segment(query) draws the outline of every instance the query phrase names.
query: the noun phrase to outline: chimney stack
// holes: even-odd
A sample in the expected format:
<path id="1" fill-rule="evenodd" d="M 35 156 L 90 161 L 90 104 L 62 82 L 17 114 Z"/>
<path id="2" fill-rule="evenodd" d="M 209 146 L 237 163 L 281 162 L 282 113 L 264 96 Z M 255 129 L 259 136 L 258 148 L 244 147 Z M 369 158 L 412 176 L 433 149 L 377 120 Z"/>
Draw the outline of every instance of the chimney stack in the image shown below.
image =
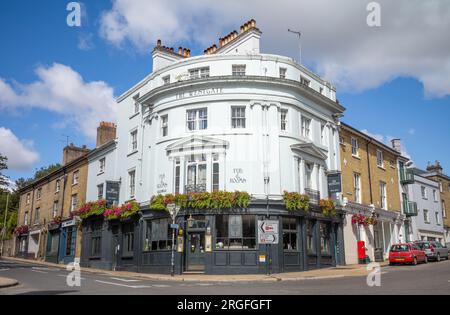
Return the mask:
<path id="1" fill-rule="evenodd" d="M 117 128 L 115 124 L 111 122 L 101 122 L 98 128 L 97 129 L 97 139 L 96 146 L 97 148 L 115 139 L 116 139 L 116 130 Z"/>
<path id="2" fill-rule="evenodd" d="M 443 170 L 442 166 L 441 166 L 439 161 L 436 160 L 434 165 L 429 162 L 427 168 L 425 169 L 429 172 L 436 172 L 438 174 L 442 174 Z"/>
<path id="3" fill-rule="evenodd" d="M 87 154 L 90 150 L 84 145 L 81 147 L 76 147 L 73 143 L 69 143 L 71 144 L 67 146 L 63 149 L 63 166 Z"/>
<path id="4" fill-rule="evenodd" d="M 401 139 L 393 139 L 391 140 L 392 146 L 392 148 L 396 151 L 400 153 L 401 153 Z"/>

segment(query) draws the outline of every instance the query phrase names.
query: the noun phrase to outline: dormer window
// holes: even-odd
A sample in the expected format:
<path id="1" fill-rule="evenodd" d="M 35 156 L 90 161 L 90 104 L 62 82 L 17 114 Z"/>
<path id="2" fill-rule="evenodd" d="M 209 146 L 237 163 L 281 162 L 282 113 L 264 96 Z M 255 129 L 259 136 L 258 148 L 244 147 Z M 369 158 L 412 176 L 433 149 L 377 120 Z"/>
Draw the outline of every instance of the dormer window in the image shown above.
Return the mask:
<path id="1" fill-rule="evenodd" d="M 139 113 L 140 109 L 140 105 L 138 101 L 139 97 L 140 97 L 139 93 L 137 94 L 133 97 L 134 102 L 133 113 L 134 114 L 135 114 Z"/>
<path id="2" fill-rule="evenodd" d="M 170 75 L 168 75 L 162 78 L 163 82 L 163 85 L 167 85 L 170 84 Z"/>
<path id="3" fill-rule="evenodd" d="M 281 79 L 285 79 L 286 78 L 286 74 L 287 70 L 286 68 L 279 68 L 279 76 Z"/>

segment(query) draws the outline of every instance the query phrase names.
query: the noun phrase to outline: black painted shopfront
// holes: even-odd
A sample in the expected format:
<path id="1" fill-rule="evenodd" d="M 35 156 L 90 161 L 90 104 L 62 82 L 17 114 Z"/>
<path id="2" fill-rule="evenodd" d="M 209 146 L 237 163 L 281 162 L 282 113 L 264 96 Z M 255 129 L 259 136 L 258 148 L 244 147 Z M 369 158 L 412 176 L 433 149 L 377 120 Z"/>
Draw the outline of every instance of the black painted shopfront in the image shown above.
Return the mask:
<path id="1" fill-rule="evenodd" d="M 344 258 L 342 213 L 338 210 L 338 215 L 331 217 L 324 216 L 319 209 L 312 208 L 309 212 L 297 211 L 287 211 L 282 202 L 270 204 L 268 212 L 264 201 L 252 203 L 248 209 L 223 211 L 201 210 L 181 210 L 178 214 L 176 222 L 179 228 L 176 233 L 175 242 L 175 274 L 190 272 L 203 272 L 207 274 L 259 274 L 309 270 L 345 264 Z M 171 225 L 172 221 L 167 212 L 142 209 L 139 214 L 125 221 L 106 221 L 101 218 L 91 218 L 83 222 L 83 241 L 81 262 L 82 266 L 115 270 L 125 270 L 152 273 L 170 273 L 171 269 L 172 232 Z M 278 221 L 279 239 L 278 244 L 268 245 L 258 244 L 258 222 L 267 219 Z"/>

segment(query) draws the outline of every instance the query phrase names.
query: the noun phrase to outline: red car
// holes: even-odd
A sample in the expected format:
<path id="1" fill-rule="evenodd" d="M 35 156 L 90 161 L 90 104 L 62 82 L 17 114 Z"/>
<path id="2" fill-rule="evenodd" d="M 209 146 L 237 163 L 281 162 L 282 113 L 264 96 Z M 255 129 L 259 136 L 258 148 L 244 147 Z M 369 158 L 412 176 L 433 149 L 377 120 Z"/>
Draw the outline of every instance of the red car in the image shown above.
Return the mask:
<path id="1" fill-rule="evenodd" d="M 416 244 L 410 243 L 404 243 L 402 244 L 396 244 L 391 246 L 389 256 L 389 261 L 390 265 L 399 264 L 409 263 L 415 265 L 419 262 L 427 263 L 428 261 L 427 257 L 424 251 L 419 248 Z"/>

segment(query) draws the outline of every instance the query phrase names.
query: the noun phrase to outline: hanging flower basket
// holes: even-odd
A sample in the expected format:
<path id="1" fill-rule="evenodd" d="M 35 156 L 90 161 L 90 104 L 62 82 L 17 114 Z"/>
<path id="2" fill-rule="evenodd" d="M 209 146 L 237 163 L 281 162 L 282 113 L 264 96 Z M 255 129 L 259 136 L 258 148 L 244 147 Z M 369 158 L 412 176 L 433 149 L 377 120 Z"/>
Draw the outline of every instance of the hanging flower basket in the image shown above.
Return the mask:
<path id="1" fill-rule="evenodd" d="M 368 217 L 362 214 L 354 214 L 352 217 L 352 225 L 364 225 L 362 226 L 376 225 L 378 222 L 376 218 L 372 216 Z"/>
<path id="2" fill-rule="evenodd" d="M 136 201 L 132 201 L 127 203 L 126 203 L 119 207 L 115 207 L 111 209 L 106 209 L 103 214 L 104 218 L 107 220 L 125 219 L 130 217 L 137 213 L 139 211 L 140 207 L 139 203 L 135 202 Z"/>
<path id="3" fill-rule="evenodd" d="M 283 198 L 284 204 L 286 208 L 286 209 L 291 211 L 300 210 L 309 211 L 310 204 L 310 200 L 309 196 L 305 195 L 295 192 L 290 192 L 284 191 Z"/>
<path id="4" fill-rule="evenodd" d="M 23 226 L 18 226 L 14 231 L 15 234 L 18 235 L 27 234 L 29 232 L 29 228 L 28 225 L 21 225 Z"/>
<path id="5" fill-rule="evenodd" d="M 81 219 L 85 219 L 92 216 L 96 216 L 103 215 L 106 209 L 106 200 L 100 200 L 93 202 L 89 202 L 85 204 L 77 210 L 71 213 L 71 217 L 75 216 L 79 216 Z"/>
<path id="6" fill-rule="evenodd" d="M 319 207 L 321 208 L 322 212 L 325 216 L 335 216 L 336 214 L 336 207 L 334 201 L 329 199 L 321 199 L 319 203 Z"/>

